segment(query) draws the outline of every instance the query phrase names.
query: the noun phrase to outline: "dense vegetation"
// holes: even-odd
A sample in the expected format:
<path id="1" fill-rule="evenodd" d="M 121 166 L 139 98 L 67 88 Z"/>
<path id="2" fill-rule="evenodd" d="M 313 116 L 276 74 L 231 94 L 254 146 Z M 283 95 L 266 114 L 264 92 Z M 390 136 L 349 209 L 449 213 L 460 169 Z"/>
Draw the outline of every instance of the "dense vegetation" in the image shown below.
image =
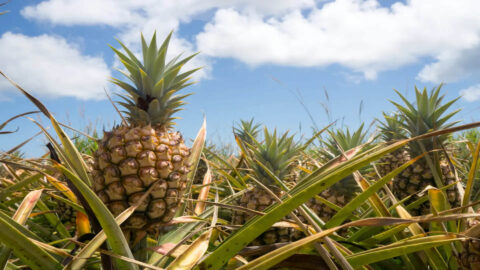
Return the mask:
<path id="1" fill-rule="evenodd" d="M 450 108 L 458 100 L 445 100 L 441 85 L 430 90 L 415 88 L 415 100 L 409 100 L 400 94 L 393 104 L 397 111 L 385 112 L 370 130 L 362 124 L 355 130 L 331 124 L 316 132 L 311 138 L 300 140 L 288 132 L 284 133 L 251 120 L 242 120 L 233 129 L 236 147 L 206 143 L 205 123 L 190 149 L 174 128 L 175 113 L 184 107 L 182 91 L 191 84 L 190 77 L 197 69 L 185 71 L 182 66 L 196 55 L 165 61 L 170 35 L 157 47 L 155 34 L 148 44 L 142 36 L 143 59 L 139 59 L 122 43 L 122 50 L 114 49 L 125 68 L 125 78 L 111 78 L 123 91 L 117 105 L 122 109 L 121 124 L 101 135 L 90 129 L 70 136 L 42 103 L 19 86 L 12 82 L 52 125 L 54 133 L 35 121 L 50 142 L 49 153 L 37 158 L 24 158 L 21 153 L 24 143 L 17 146 L 2 145 L 7 151 L 0 153 L 0 269 L 347 269 L 480 269 L 480 216 L 477 212 L 480 190 L 478 182 L 479 123 L 463 123 L 452 121 L 457 112 Z M 5 128 L 7 124 L 30 112 L 10 118 L 0 125 L 0 136 L 14 132 Z"/>

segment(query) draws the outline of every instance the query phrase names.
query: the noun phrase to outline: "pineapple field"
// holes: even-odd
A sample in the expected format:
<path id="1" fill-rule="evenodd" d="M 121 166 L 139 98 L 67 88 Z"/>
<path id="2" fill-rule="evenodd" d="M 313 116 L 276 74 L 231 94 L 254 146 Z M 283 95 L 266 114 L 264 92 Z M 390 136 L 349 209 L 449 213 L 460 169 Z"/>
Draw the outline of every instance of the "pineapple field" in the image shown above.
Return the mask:
<path id="1" fill-rule="evenodd" d="M 2 142 L 0 156 L 0 269 L 96 269 L 100 270 L 173 269 L 252 269 L 362 269 L 366 270 L 397 269 L 480 269 L 480 186 L 479 182 L 480 122 L 458 120 L 458 98 L 449 99 L 445 93 L 447 86 L 440 84 L 432 88 L 412 86 L 413 99 L 395 90 L 395 98 L 384 101 L 394 108 L 352 128 L 334 120 L 321 127 L 314 127 L 311 135 L 285 131 L 252 119 L 239 119 L 230 128 L 233 145 L 218 143 L 207 136 L 208 115 L 192 140 L 179 133 L 178 113 L 188 106 L 186 100 L 192 93 L 193 77 L 202 67 L 191 66 L 198 53 L 167 58 L 173 34 L 158 36 L 140 37 L 141 53 L 137 53 L 122 42 L 110 47 L 119 61 L 119 74 L 108 81 L 119 89 L 110 104 L 116 112 L 117 124 L 101 132 L 95 128 L 76 129 L 58 120 L 43 100 L 1 68 L 2 79 L 16 89 L 25 102 L 30 102 L 37 110 L 17 114 L 1 113 L 0 137 L 16 134 L 14 124 L 26 119 L 41 132 L 16 146 Z M 25 156 L 25 145 L 38 136 L 49 142 L 42 156 Z"/>

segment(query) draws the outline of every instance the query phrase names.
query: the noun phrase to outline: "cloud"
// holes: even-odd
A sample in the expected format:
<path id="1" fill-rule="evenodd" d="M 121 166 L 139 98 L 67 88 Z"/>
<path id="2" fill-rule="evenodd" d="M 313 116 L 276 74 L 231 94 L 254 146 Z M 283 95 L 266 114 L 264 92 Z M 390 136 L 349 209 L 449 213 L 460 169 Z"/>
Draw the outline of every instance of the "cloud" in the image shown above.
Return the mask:
<path id="1" fill-rule="evenodd" d="M 139 7 L 134 1 L 125 1 L 105 0 L 97 1 L 91 0 L 85 1 L 65 0 L 54 0 L 50 1 L 44 1 L 36 5 L 26 7 L 20 12 L 24 17 L 35 20 L 48 22 L 53 24 L 70 25 L 79 25 L 77 24 L 88 25 L 103 24 L 112 26 L 124 24 L 133 21 L 141 19 L 141 15 L 136 13 Z"/>
<path id="2" fill-rule="evenodd" d="M 20 13 L 25 17 L 34 20 L 52 23 L 62 25 L 86 25 L 103 24 L 117 27 L 121 27 L 125 25 L 131 25 L 140 24 L 151 19 L 157 18 L 168 25 L 180 21 L 189 21 L 192 16 L 205 12 L 212 9 L 230 7 L 238 9 L 249 13 L 253 12 L 268 15 L 280 14 L 287 11 L 315 6 L 315 0 L 266 0 L 262 1 L 254 0 L 232 0 L 228 1 L 220 0 L 191 0 L 171 1 L 165 0 L 161 1 L 149 0 L 138 1 L 136 0 L 86 0 L 82 1 L 70 0 L 47 0 L 35 5 L 27 6 Z"/>
<path id="3" fill-rule="evenodd" d="M 426 57 L 439 57 L 447 51 L 457 52 L 479 44 L 480 22 L 476 10 L 480 9 L 480 1 L 458 1 L 415 0 L 409 1 L 405 4 L 398 2 L 389 7 L 383 7 L 377 1 L 340 0 L 324 4 L 321 8 L 313 8 L 306 14 L 296 10 L 278 17 L 267 17 L 256 14 L 246 14 L 233 9 L 221 9 L 217 11 L 214 18 L 197 37 L 198 48 L 204 53 L 213 57 L 229 57 L 238 59 L 250 65 L 273 64 L 305 67 L 338 64 L 363 73 L 366 79 L 375 79 L 378 72 L 397 68 L 417 62 Z"/>
<path id="4" fill-rule="evenodd" d="M 473 102 L 479 100 L 480 100 L 480 84 L 476 84 L 478 85 L 474 85 L 460 91 L 460 96 L 461 94 L 462 98 L 469 102 Z"/>
<path id="5" fill-rule="evenodd" d="M 31 37 L 6 31 L 0 38 L 0 69 L 20 85 L 32 93 L 50 97 L 67 96 L 82 99 L 104 99 L 104 88 L 107 88 L 107 82 L 110 72 L 102 57 L 96 57 L 84 55 L 73 45 L 69 43 L 63 38 L 46 35 Z M 10 83 L 5 80 L 0 80 L 0 92 L 13 89 Z"/>
<path id="6" fill-rule="evenodd" d="M 48 0 L 22 9 L 22 15 L 30 19 L 60 25 L 107 25 L 120 29 L 120 38 L 131 45 L 138 46 L 138 34 L 141 30 L 148 37 L 156 29 L 160 36 L 164 36 L 172 29 L 176 29 L 194 19 L 205 20 L 206 26 L 196 37 L 193 42 L 177 36 L 172 40 L 172 51 L 190 53 L 197 50 L 210 57 L 233 58 L 252 66 L 267 64 L 306 67 L 337 64 L 349 68 L 353 73 L 362 73 L 365 79 L 375 79 L 379 72 L 396 69 L 411 64 L 434 60 L 426 65 L 418 75 L 418 79 L 425 81 L 455 81 L 466 75 L 464 71 L 480 68 L 463 58 L 463 52 L 480 46 L 480 22 L 477 12 L 480 8 L 480 0 L 453 1 L 449 0 L 420 0 L 398 1 L 387 7 L 374 0 L 339 0 L 335 1 L 307 0 L 229 0 L 182 0 L 178 1 L 90 0 L 81 1 L 69 0 Z M 205 58 L 198 58 L 196 64 L 207 65 Z"/>
<path id="7" fill-rule="evenodd" d="M 24 17 L 33 20 L 50 23 L 56 25 L 107 25 L 120 30 L 120 39 L 134 50 L 140 51 L 139 36 L 140 31 L 149 38 L 156 30 L 159 38 L 164 37 L 173 29 L 178 29 L 181 23 L 186 23 L 196 16 L 216 8 L 233 7 L 248 13 L 258 13 L 266 15 L 276 15 L 290 11 L 315 6 L 315 0 L 267 0 L 263 1 L 253 0 L 235 0 L 231 1 L 217 0 L 198 0 L 162 1 L 146 0 L 142 1 L 132 0 L 87 0 L 83 1 L 67 0 L 48 0 L 35 5 L 25 7 L 21 12 Z M 171 39 L 170 52 L 172 56 L 180 53 L 191 54 L 196 51 L 195 45 L 175 34 Z M 201 66 L 207 67 L 195 74 L 195 79 L 208 77 L 210 62 L 203 54 L 193 59 L 185 68 Z"/>
<path id="8" fill-rule="evenodd" d="M 436 62 L 425 66 L 418 75 L 418 79 L 422 81 L 426 81 L 438 83 L 445 82 L 449 82 L 475 75 L 480 73 L 480 44 L 472 48 L 463 50 L 447 51 L 439 55 Z"/>

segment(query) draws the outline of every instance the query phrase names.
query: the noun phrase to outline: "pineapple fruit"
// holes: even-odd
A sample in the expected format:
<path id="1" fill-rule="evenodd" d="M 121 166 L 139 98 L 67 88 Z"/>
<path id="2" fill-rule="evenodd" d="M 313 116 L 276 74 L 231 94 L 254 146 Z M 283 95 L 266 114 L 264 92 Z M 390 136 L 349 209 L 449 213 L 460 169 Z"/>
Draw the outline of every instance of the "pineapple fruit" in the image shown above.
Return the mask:
<path id="1" fill-rule="evenodd" d="M 248 174 L 266 187 L 278 197 L 282 197 L 285 193 L 277 184 L 270 174 L 255 161 L 259 161 L 261 163 L 279 179 L 282 180 L 286 178 L 290 172 L 290 166 L 298 156 L 302 146 L 294 141 L 293 136 L 288 136 L 287 132 L 281 136 L 277 136 L 277 132 L 270 133 L 266 128 L 264 131 L 264 141 L 258 142 L 250 132 L 241 128 L 247 136 L 244 138 L 250 138 L 251 143 L 243 142 L 247 156 L 246 163 L 250 172 Z M 247 190 L 242 196 L 237 203 L 238 206 L 258 211 L 262 211 L 276 202 L 275 198 L 265 188 L 255 182 L 253 189 Z M 293 229 L 272 227 L 254 240 L 251 244 L 256 245 L 265 245 L 283 242 L 288 242 L 292 240 L 293 233 Z M 234 211 L 232 220 L 234 225 L 243 225 L 256 214 L 248 212 Z"/>
<path id="2" fill-rule="evenodd" d="M 356 147 L 363 145 L 366 141 L 367 132 L 363 130 L 364 126 L 363 123 L 358 129 L 352 132 L 347 128 L 346 130 L 338 129 L 334 131 L 329 131 L 329 138 L 323 142 L 323 148 L 317 151 L 316 155 L 321 163 L 325 163 L 341 155 L 342 155 L 342 150 L 345 152 Z M 352 174 L 336 183 L 319 194 L 317 195 L 340 207 L 344 206 L 356 195 L 354 194 L 360 190 Z M 336 211 L 315 198 L 312 198 L 305 204 L 310 208 L 324 221 L 329 220 L 336 212 Z"/>
<path id="3" fill-rule="evenodd" d="M 125 91 L 125 95 L 120 95 L 124 102 L 118 102 L 125 110 L 127 117 L 126 122 L 105 133 L 98 145 L 98 150 L 94 153 L 93 188 L 112 213 L 115 216 L 134 204 L 152 187 L 151 193 L 140 205 L 134 213 L 121 227 L 129 241 L 137 240 L 150 232 L 155 232 L 161 225 L 172 220 L 175 215 L 184 191 L 190 166 L 187 160 L 191 151 L 185 144 L 181 134 L 172 129 L 175 120 L 174 113 L 182 109 L 186 95 L 177 95 L 178 91 L 192 84 L 189 77 L 199 69 L 195 69 L 180 73 L 182 66 L 197 54 L 192 55 L 181 60 L 177 57 L 167 63 L 166 55 L 171 33 L 159 48 L 157 48 L 155 33 L 149 45 L 141 38 L 143 53 L 143 62 L 138 59 L 127 47 L 120 42 L 126 54 L 112 47 L 127 71 L 123 73 L 133 84 L 115 78 L 111 81 Z"/>
<path id="4" fill-rule="evenodd" d="M 476 238 L 471 238 L 462 242 L 463 250 L 459 255 L 458 262 L 462 269 L 480 270 L 480 241 L 477 236 Z M 478 226 L 480 223 L 480 219 L 474 219 L 468 222 L 468 229 L 474 226 Z"/>
<path id="5" fill-rule="evenodd" d="M 56 210 L 57 214 L 64 225 L 65 224 L 71 226 L 75 226 L 76 222 L 76 212 L 74 208 L 66 203 L 61 201 L 58 201 L 56 206 Z"/>
<path id="6" fill-rule="evenodd" d="M 401 120 L 400 115 L 397 113 L 390 115 L 383 113 L 384 121 L 379 121 L 379 125 L 378 128 L 380 132 L 380 139 L 384 142 L 391 143 L 397 140 L 405 138 L 405 132 L 400 124 Z M 386 175 L 410 160 L 410 156 L 406 148 L 402 148 L 385 155 L 376 162 L 376 167 L 380 176 L 382 177 Z"/>
<path id="7" fill-rule="evenodd" d="M 402 199 L 410 195 L 417 194 L 429 185 L 439 188 L 443 186 L 453 184 L 456 180 L 455 175 L 448 163 L 444 152 L 437 153 L 431 151 L 441 149 L 441 145 L 444 145 L 448 135 L 437 136 L 437 137 L 414 141 L 407 146 L 405 150 L 409 153 L 404 156 L 405 160 L 423 154 L 422 147 L 427 151 L 434 164 L 437 168 L 441 181 L 440 186 L 435 180 L 432 171 L 425 158 L 421 159 L 414 164 L 410 166 L 393 179 L 393 193 L 398 199 Z M 416 97 L 416 104 L 410 103 L 404 96 L 397 92 L 397 93 L 403 101 L 404 105 L 392 102 L 400 112 L 400 116 L 396 121 L 407 134 L 402 135 L 405 138 L 418 136 L 435 130 L 439 130 L 450 127 L 457 122 L 446 122 L 460 110 L 457 110 L 444 115 L 448 108 L 459 98 L 443 103 L 444 95 L 440 96 L 441 85 L 428 92 L 424 88 L 422 92 L 415 87 Z M 446 190 L 447 199 L 452 207 L 456 207 L 460 206 L 460 195 L 455 185 L 453 185 Z M 411 211 L 413 215 L 424 215 L 430 212 L 429 202 L 426 202 L 417 209 Z M 406 205 L 416 200 L 418 198 L 413 197 L 406 201 Z M 386 162 L 388 166 L 393 167 L 395 166 Z"/>

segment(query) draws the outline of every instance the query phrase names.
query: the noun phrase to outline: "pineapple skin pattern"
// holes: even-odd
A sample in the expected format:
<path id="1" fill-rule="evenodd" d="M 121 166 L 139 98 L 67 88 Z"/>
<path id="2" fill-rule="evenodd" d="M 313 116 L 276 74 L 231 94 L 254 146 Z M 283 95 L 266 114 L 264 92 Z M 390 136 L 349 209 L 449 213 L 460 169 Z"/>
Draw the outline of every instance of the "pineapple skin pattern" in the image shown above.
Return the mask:
<path id="1" fill-rule="evenodd" d="M 97 166 L 93 172 L 94 190 L 115 216 L 119 214 L 135 203 L 152 187 L 151 193 L 140 205 L 133 214 L 125 223 L 124 228 L 128 230 L 136 230 L 153 231 L 159 224 L 166 223 L 172 220 L 179 205 L 181 196 L 186 186 L 188 167 L 186 161 L 190 153 L 181 136 L 178 132 L 163 132 L 150 127 L 136 127 L 120 126 L 104 136 L 95 155 Z"/>

